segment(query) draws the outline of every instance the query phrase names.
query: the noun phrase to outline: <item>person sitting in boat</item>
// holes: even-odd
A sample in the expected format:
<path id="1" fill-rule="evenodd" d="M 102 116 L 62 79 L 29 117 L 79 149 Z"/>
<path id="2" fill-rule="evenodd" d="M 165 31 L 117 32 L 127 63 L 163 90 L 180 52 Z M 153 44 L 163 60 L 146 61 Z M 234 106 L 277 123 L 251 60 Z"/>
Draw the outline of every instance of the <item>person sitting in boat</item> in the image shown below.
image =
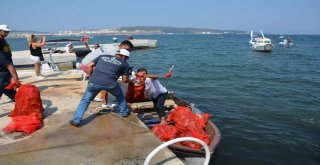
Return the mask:
<path id="1" fill-rule="evenodd" d="M 68 53 L 72 53 L 73 51 L 73 47 L 72 43 L 70 43 L 66 45 L 64 49 L 64 51 Z"/>
<path id="2" fill-rule="evenodd" d="M 162 85 L 158 79 L 158 76 L 153 74 L 148 74 L 148 73 L 147 69 L 143 68 L 141 68 L 137 70 L 137 74 L 133 77 L 130 79 L 130 83 L 128 88 L 134 84 L 134 92 L 130 93 L 129 89 L 128 90 L 126 96 L 127 99 L 131 97 L 132 101 L 129 99 L 130 103 L 140 101 L 142 100 L 144 93 L 147 97 L 151 98 L 154 105 L 154 108 L 158 114 L 161 120 L 161 125 L 166 124 L 165 115 L 165 111 L 163 107 L 168 94 L 168 92 L 166 88 Z M 129 96 L 131 95 L 129 94 L 134 94 L 133 96 Z"/>
<path id="3" fill-rule="evenodd" d="M 118 38 L 117 37 L 113 37 L 112 39 L 114 43 L 117 43 L 118 42 Z"/>
<path id="4" fill-rule="evenodd" d="M 128 35 L 127 38 L 129 40 L 133 40 L 134 38 L 130 35 Z"/>

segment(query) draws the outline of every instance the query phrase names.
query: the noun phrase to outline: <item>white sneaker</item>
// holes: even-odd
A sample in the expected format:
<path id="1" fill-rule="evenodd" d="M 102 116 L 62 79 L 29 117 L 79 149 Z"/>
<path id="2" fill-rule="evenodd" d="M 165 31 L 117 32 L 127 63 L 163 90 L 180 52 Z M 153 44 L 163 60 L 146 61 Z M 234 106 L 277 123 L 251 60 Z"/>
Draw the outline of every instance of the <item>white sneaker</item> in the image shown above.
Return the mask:
<path id="1" fill-rule="evenodd" d="M 95 97 L 93 100 L 97 102 L 101 102 L 103 100 L 101 98 Z"/>
<path id="2" fill-rule="evenodd" d="M 45 77 L 41 75 L 34 77 L 38 80 L 42 80 L 46 78 Z"/>
<path id="3" fill-rule="evenodd" d="M 104 108 L 113 108 L 118 104 L 112 104 L 108 103 L 106 104 L 102 104 L 101 107 Z"/>

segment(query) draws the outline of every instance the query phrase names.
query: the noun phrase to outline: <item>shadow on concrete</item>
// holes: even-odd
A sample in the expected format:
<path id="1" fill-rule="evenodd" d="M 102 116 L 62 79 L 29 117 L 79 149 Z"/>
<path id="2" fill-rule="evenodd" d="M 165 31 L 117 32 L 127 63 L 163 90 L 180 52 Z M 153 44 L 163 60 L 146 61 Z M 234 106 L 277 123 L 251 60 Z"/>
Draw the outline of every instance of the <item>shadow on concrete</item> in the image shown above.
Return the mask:
<path id="1" fill-rule="evenodd" d="M 51 115 L 59 109 L 56 107 L 52 107 L 52 101 L 48 100 L 42 100 L 42 103 L 45 104 L 43 115 L 44 119 L 45 118 Z"/>
<path id="2" fill-rule="evenodd" d="M 71 84 L 63 84 L 61 85 L 45 85 L 37 87 L 40 91 L 43 91 L 49 88 L 61 88 L 71 86 L 72 87 L 75 85 Z"/>
<path id="3" fill-rule="evenodd" d="M 108 114 L 112 111 L 110 110 L 100 110 L 99 112 L 92 114 L 86 118 L 82 120 L 80 127 L 81 126 L 86 125 L 87 124 L 99 116 L 103 115 Z"/>
<path id="4" fill-rule="evenodd" d="M 10 112 L 5 112 L 7 113 L 0 114 L 0 118 L 8 115 Z"/>

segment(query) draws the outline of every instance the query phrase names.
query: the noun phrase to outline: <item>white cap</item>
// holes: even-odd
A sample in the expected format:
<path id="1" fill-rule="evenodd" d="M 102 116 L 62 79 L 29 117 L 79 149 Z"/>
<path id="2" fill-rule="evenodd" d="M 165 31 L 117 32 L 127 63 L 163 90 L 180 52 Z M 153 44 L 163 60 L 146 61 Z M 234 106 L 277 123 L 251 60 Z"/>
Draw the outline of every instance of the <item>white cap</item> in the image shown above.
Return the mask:
<path id="1" fill-rule="evenodd" d="M 1 26 L 0 24 L 0 30 L 7 31 L 11 31 L 7 25 L 2 24 Z"/>
<path id="2" fill-rule="evenodd" d="M 130 57 L 130 52 L 128 50 L 124 49 L 121 49 L 115 53 L 118 54 L 125 56 Z"/>

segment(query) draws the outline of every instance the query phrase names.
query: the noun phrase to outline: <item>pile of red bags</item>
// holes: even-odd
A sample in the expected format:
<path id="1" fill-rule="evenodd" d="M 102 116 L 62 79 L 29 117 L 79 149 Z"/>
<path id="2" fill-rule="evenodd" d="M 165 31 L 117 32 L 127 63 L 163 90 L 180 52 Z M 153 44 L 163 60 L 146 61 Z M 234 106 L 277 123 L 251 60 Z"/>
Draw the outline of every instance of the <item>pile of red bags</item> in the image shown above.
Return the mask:
<path id="1" fill-rule="evenodd" d="M 42 113 L 44 110 L 42 104 L 42 102 L 40 96 L 40 92 L 35 85 L 21 85 L 18 91 L 15 96 L 15 107 L 11 113 L 8 115 L 10 116 L 12 120 L 4 129 L 5 132 L 12 132 L 21 131 L 27 133 L 31 133 L 41 128 L 43 122 L 42 119 Z"/>
<path id="2" fill-rule="evenodd" d="M 207 144 L 210 144 L 210 135 L 206 133 L 204 129 L 206 124 L 207 123 L 210 116 L 210 115 L 205 113 L 201 114 L 196 114 L 192 113 L 191 109 L 187 107 L 182 107 L 178 106 L 173 110 L 170 113 L 167 119 L 168 122 L 173 121 L 174 121 L 174 126 L 168 125 L 163 125 L 153 126 L 152 131 L 163 141 L 167 141 L 175 138 L 182 137 L 192 137 L 197 138 L 203 141 Z M 201 149 L 201 145 L 195 142 L 187 141 L 185 142 L 181 142 L 182 145 L 197 149 Z"/>

